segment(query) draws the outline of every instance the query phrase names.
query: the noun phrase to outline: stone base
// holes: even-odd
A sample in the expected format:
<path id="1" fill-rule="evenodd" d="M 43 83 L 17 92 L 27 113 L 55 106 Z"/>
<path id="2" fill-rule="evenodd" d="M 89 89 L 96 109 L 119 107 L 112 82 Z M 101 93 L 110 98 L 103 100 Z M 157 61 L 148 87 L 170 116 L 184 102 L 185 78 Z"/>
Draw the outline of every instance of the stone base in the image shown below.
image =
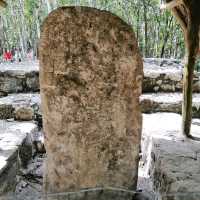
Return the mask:
<path id="1" fill-rule="evenodd" d="M 137 193 L 136 193 L 133 191 L 129 191 L 110 189 L 88 189 L 90 190 L 85 190 L 78 192 L 73 192 L 65 194 L 55 195 L 50 195 L 43 198 L 46 200 L 137 200 L 141 194 Z"/>
<path id="2" fill-rule="evenodd" d="M 35 194 L 31 194 L 34 196 L 28 197 L 27 195 L 27 199 L 25 196 L 25 200 L 72 200 L 155 200 L 155 196 L 154 196 L 151 194 L 147 193 L 143 193 L 131 191 L 127 192 L 122 190 L 123 191 L 117 190 L 100 189 L 94 190 L 96 189 L 92 189 L 90 190 L 80 191 L 80 192 L 56 194 L 45 196 L 46 195 Z M 13 194 L 13 195 L 4 196 L 0 196 L 0 200 L 22 200 L 21 196 L 17 196 Z"/>
<path id="3" fill-rule="evenodd" d="M 155 114 L 144 114 L 143 117 L 144 118 L 143 122 L 142 149 L 142 156 L 141 163 L 139 171 L 139 175 L 151 180 L 152 188 L 151 188 L 155 193 L 160 195 L 159 200 L 199 200 L 198 195 L 200 195 L 200 157 L 199 153 L 200 151 L 200 147 L 199 142 L 187 139 L 181 134 L 181 116 L 177 114 L 171 113 L 157 113 Z M 193 119 L 191 129 L 191 134 L 197 137 L 200 137 L 200 119 Z M 139 177 L 139 182 L 141 179 Z"/>
<path id="4" fill-rule="evenodd" d="M 200 161 L 200 156 L 198 152 L 200 151 L 199 143 L 190 141 L 171 141 L 158 139 L 153 141 L 152 150 L 152 171 L 151 171 L 153 179 L 154 190 L 160 194 L 162 200 L 169 200 L 173 199 L 180 200 L 199 200 L 200 195 L 199 190 L 200 192 L 200 175 L 199 171 Z"/>

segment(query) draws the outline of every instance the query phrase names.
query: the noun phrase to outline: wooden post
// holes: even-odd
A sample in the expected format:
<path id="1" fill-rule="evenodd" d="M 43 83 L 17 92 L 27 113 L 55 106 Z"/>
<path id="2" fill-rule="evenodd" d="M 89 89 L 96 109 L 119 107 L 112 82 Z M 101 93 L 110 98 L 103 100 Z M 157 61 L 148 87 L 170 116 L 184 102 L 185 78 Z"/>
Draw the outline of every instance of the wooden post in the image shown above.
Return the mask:
<path id="1" fill-rule="evenodd" d="M 199 25 L 195 23 L 195 20 L 193 23 L 193 19 L 190 19 L 188 25 L 187 34 L 185 39 L 186 45 L 188 52 L 187 58 L 187 62 L 184 69 L 183 89 L 183 93 L 182 116 L 182 131 L 185 136 L 192 139 L 199 140 L 200 140 L 200 138 L 197 138 L 191 135 L 190 132 L 192 116 L 192 92 L 193 78 L 193 74 L 197 56 L 199 48 Z"/>
<path id="2" fill-rule="evenodd" d="M 6 1 L 4 0 L 0 0 L 0 7 L 6 7 L 7 5 Z"/>
<path id="3" fill-rule="evenodd" d="M 188 54 L 187 58 L 187 62 L 184 67 L 184 71 L 183 86 L 183 94 L 182 113 L 182 132 L 186 137 L 190 137 L 191 120 L 192 118 L 192 90 L 193 76 L 194 68 L 196 60 L 192 52 L 191 54 L 191 50 Z"/>
<path id="4" fill-rule="evenodd" d="M 192 0 L 188 1 L 184 0 L 166 0 L 166 3 L 160 8 L 169 9 L 170 9 L 179 22 L 184 33 L 185 39 L 185 43 L 187 51 L 187 62 L 185 65 L 184 70 L 183 89 L 183 93 L 182 116 L 182 133 L 187 137 L 196 140 L 200 140 L 200 138 L 197 138 L 191 135 L 190 132 L 192 116 L 192 96 L 193 74 L 196 61 L 196 58 L 200 47 L 199 43 L 200 21 L 200 14 L 199 10 L 200 6 L 200 1 L 198 0 Z"/>

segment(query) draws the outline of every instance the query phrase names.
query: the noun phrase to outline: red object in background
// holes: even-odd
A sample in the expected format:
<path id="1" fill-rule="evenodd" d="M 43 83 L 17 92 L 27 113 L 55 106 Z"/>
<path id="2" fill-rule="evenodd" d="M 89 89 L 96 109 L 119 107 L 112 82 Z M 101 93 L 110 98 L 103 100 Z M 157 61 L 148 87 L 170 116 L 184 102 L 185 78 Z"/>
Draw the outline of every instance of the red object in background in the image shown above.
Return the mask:
<path id="1" fill-rule="evenodd" d="M 11 52 L 7 51 L 9 52 L 5 52 L 3 56 L 3 58 L 7 61 L 11 61 L 12 60 L 12 56 Z"/>

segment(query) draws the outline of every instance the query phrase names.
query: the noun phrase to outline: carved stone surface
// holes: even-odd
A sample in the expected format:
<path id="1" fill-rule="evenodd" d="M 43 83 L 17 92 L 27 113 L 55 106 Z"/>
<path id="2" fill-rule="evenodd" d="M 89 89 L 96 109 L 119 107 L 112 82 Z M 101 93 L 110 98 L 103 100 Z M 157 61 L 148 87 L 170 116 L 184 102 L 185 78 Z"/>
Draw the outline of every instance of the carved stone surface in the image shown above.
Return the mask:
<path id="1" fill-rule="evenodd" d="M 85 7 L 62 7 L 52 12 L 44 22 L 42 29 L 40 45 L 40 79 L 41 93 L 45 138 L 45 145 L 47 152 L 45 177 L 44 186 L 46 192 L 57 192 L 76 191 L 83 188 L 106 187 L 114 187 L 128 189 L 136 189 L 139 152 L 139 147 L 141 135 L 141 125 L 142 121 L 139 103 L 139 97 L 142 88 L 142 61 L 134 34 L 130 26 L 114 15 L 108 12 Z"/>

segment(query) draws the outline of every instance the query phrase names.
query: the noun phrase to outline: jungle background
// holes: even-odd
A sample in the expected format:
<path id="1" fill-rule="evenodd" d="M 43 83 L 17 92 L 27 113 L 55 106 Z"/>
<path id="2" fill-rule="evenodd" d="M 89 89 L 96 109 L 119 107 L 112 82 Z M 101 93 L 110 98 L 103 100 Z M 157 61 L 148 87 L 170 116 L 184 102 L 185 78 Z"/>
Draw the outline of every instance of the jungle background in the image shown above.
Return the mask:
<path id="1" fill-rule="evenodd" d="M 100 9 L 109 11 L 119 16 L 132 26 L 137 37 L 140 49 L 144 57 L 176 58 L 180 59 L 184 57 L 184 42 L 182 32 L 174 17 L 167 11 L 160 11 L 160 0 L 7 0 L 8 5 L 6 9 L 0 11 L 0 55 L 2 55 L 6 48 L 12 52 L 12 49 L 19 50 L 23 58 L 25 58 L 27 53 L 31 50 L 36 57 L 37 55 L 37 47 L 40 36 L 40 27 L 45 17 L 54 9 L 60 6 L 67 5 L 78 5 L 94 7 Z"/>

